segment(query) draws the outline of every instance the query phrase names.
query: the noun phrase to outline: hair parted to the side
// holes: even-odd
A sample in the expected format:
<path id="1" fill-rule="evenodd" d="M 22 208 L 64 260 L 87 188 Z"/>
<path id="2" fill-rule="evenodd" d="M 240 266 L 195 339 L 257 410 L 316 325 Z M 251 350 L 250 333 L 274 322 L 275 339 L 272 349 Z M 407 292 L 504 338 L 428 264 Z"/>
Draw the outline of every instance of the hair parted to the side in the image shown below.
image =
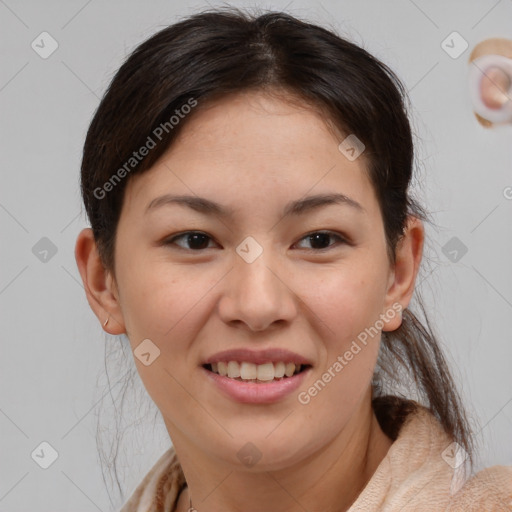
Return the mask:
<path id="1" fill-rule="evenodd" d="M 104 266 L 115 276 L 114 253 L 116 229 L 122 207 L 125 187 L 130 177 L 147 171 L 170 146 L 193 115 L 202 105 L 229 94 L 251 90 L 264 90 L 295 102 L 299 99 L 304 107 L 317 109 L 340 134 L 355 134 L 365 145 L 366 171 L 377 196 L 384 223 L 389 261 L 394 263 L 396 245 L 401 240 L 409 215 L 429 222 L 428 214 L 410 195 L 409 189 L 414 167 L 413 139 L 406 106 L 408 99 L 404 86 L 389 68 L 365 50 L 331 31 L 282 12 L 266 12 L 254 14 L 232 7 L 211 9 L 195 14 L 163 29 L 138 46 L 118 70 L 95 113 L 86 136 L 81 169 L 81 189 L 84 203 Z M 427 319 L 425 325 L 408 309 L 403 312 L 402 326 L 394 332 L 382 332 L 381 350 L 374 378 L 373 406 L 380 419 L 382 408 L 392 408 L 396 426 L 415 403 L 394 399 L 393 380 L 397 374 L 413 382 L 418 401 L 430 408 L 448 434 L 466 450 L 472 461 L 473 441 L 465 411 L 437 339 Z M 133 151 L 145 145 L 149 137 L 192 97 L 198 105 L 172 129 L 157 131 L 160 136 L 156 146 L 105 193 L 104 184 L 131 158 Z M 421 298 L 417 296 L 417 301 L 426 317 Z M 393 425 L 384 425 L 385 431 L 393 432 Z"/>

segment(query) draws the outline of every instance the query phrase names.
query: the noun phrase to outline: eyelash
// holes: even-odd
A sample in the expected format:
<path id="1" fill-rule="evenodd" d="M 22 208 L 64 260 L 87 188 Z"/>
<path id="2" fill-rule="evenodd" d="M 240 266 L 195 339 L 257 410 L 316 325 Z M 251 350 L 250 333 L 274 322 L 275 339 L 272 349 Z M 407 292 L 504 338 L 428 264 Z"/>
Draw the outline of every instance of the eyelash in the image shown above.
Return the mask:
<path id="1" fill-rule="evenodd" d="M 343 237 L 337 233 L 332 231 L 326 230 L 321 230 L 319 231 L 314 231 L 307 234 L 299 240 L 299 242 L 305 239 L 307 239 L 317 234 L 321 234 L 328 235 L 338 240 L 338 244 L 333 244 L 326 248 L 320 249 L 306 249 L 304 250 L 315 252 L 323 252 L 327 251 L 331 249 L 337 245 L 342 244 L 350 245 L 350 243 Z M 176 240 L 195 234 L 202 235 L 212 240 L 210 236 L 203 232 L 199 231 L 187 231 L 164 241 L 163 245 L 169 246 L 170 245 L 174 245 Z M 188 251 L 194 252 L 198 253 L 206 249 L 189 249 L 178 246 L 178 248 Z"/>

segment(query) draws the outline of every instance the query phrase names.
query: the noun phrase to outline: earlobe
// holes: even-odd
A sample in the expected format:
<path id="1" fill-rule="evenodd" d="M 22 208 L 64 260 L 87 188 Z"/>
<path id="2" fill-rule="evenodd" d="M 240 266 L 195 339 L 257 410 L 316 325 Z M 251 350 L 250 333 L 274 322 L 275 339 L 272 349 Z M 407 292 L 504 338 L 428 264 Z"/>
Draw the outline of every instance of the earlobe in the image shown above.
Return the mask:
<path id="1" fill-rule="evenodd" d="M 115 335 L 125 333 L 125 327 L 121 310 L 118 298 L 117 288 L 110 272 L 106 270 L 99 256 L 93 233 L 91 228 L 85 228 L 79 233 L 75 247 L 75 258 L 82 280 L 88 303 L 100 322 L 104 329 L 111 334 Z"/>
<path id="2" fill-rule="evenodd" d="M 424 241 L 424 228 L 421 220 L 413 216 L 409 216 L 406 229 L 402 238 L 398 243 L 396 249 L 396 259 L 386 296 L 385 307 L 383 314 L 387 313 L 387 317 L 392 319 L 384 326 L 383 331 L 393 331 L 400 327 L 402 320 L 402 314 L 396 314 L 390 315 L 389 312 L 401 312 L 408 307 L 414 291 L 416 279 L 422 258 Z"/>

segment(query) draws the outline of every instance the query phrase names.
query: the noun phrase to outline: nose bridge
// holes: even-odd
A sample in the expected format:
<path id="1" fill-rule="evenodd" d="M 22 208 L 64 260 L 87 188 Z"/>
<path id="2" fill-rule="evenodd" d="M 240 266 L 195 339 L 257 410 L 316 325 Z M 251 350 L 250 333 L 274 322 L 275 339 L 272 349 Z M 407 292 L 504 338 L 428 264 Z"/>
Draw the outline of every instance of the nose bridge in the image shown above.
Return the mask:
<path id="1" fill-rule="evenodd" d="M 233 271 L 229 280 L 229 288 L 222 303 L 221 312 L 225 321 L 242 321 L 255 330 L 261 330 L 277 320 L 290 320 L 294 312 L 294 302 L 291 291 L 284 283 L 284 278 L 279 276 L 279 256 L 272 251 L 271 243 L 266 243 L 261 236 L 258 242 L 255 237 L 249 236 L 244 239 L 236 248 Z M 269 236 L 265 240 L 269 240 Z"/>
<path id="2" fill-rule="evenodd" d="M 267 300 L 270 300 L 274 295 L 279 294 L 279 285 L 276 281 L 276 277 L 270 269 L 277 266 L 277 255 L 273 254 L 268 236 L 264 241 L 260 235 L 258 242 L 253 236 L 248 236 L 237 246 L 236 250 L 237 256 L 235 266 L 236 280 L 242 293 L 268 295 Z"/>

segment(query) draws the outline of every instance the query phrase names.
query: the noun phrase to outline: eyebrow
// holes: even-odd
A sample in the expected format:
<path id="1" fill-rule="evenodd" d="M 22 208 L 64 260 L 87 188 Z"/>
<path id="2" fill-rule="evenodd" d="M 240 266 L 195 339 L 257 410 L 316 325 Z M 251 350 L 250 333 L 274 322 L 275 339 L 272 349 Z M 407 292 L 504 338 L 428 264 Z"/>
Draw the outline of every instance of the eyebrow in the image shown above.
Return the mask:
<path id="1" fill-rule="evenodd" d="M 219 217 L 233 217 L 234 210 L 223 206 L 209 199 L 197 196 L 166 194 L 153 199 L 147 206 L 145 213 L 163 206 L 175 204 L 185 206 L 205 215 L 211 215 Z M 285 207 L 283 211 L 283 217 L 301 215 L 324 206 L 332 205 L 336 204 L 349 206 L 361 213 L 367 213 L 362 205 L 353 199 L 343 194 L 337 193 L 330 194 L 321 194 L 313 195 L 297 200 L 289 202 Z"/>

